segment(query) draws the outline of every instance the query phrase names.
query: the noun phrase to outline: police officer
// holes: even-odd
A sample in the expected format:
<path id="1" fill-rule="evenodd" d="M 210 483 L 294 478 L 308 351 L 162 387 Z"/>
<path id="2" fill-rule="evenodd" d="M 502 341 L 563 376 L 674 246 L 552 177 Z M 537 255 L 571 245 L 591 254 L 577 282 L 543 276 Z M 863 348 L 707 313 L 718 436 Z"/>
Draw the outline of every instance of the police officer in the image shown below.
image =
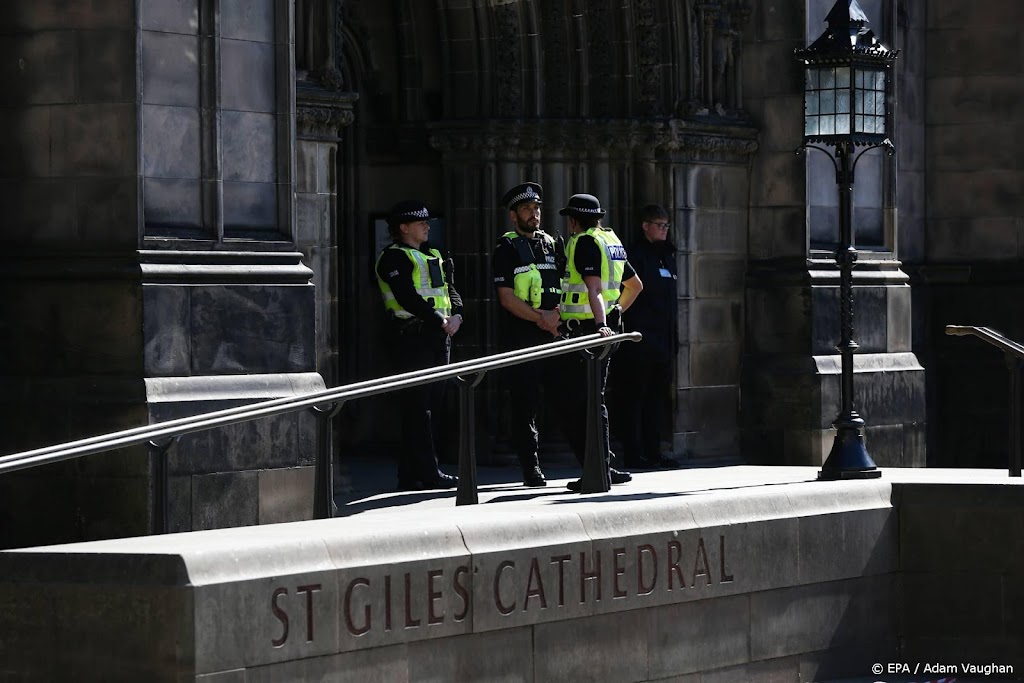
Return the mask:
<path id="1" fill-rule="evenodd" d="M 597 333 L 607 337 L 620 330 L 620 312 L 628 309 L 642 289 L 643 284 L 628 262 L 625 248 L 612 230 L 601 225 L 601 219 L 605 213 L 596 197 L 589 194 L 575 194 L 559 213 L 566 217 L 570 236 L 566 249 L 567 263 L 559 309 L 563 326 L 573 335 Z M 567 365 L 567 386 L 579 392 L 574 400 L 566 401 L 565 409 L 569 439 L 581 464 L 586 436 L 586 400 L 582 397 L 587 385 L 584 360 L 575 357 Z M 609 362 L 607 358 L 600 361 L 600 428 L 604 434 L 605 459 L 610 467 L 611 453 L 609 448 L 608 414 L 604 399 Z M 630 473 L 609 469 L 610 482 L 617 485 L 632 479 Z M 578 480 L 567 485 L 570 490 L 579 490 L 582 483 Z"/>
<path id="2" fill-rule="evenodd" d="M 669 213 L 660 205 L 647 205 L 640 210 L 640 233 L 629 246 L 630 263 L 645 284 L 643 291 L 623 317 L 625 330 L 641 332 L 644 339 L 638 343 L 624 344 L 617 353 L 610 379 L 611 400 L 613 420 L 622 437 L 625 466 L 644 468 L 679 468 L 678 462 L 660 452 L 661 431 L 666 418 L 666 407 L 671 405 L 670 377 L 677 344 L 677 321 L 678 301 L 675 246 L 668 238 L 670 224 Z"/>
<path id="3" fill-rule="evenodd" d="M 501 204 L 506 207 L 512 228 L 499 238 L 492 257 L 494 284 L 502 310 L 499 333 L 503 350 L 513 350 L 550 342 L 558 335 L 559 315 L 557 309 L 561 293 L 561 277 L 565 261 L 563 239 L 549 235 L 540 229 L 543 189 L 538 183 L 529 182 L 512 187 L 502 198 Z M 511 437 L 521 465 L 524 485 L 530 487 L 546 487 L 546 480 L 539 465 L 537 417 L 541 393 L 551 406 L 558 390 L 558 359 L 553 358 L 515 366 L 504 373 L 510 400 L 509 408 Z"/>
<path id="4" fill-rule="evenodd" d="M 422 201 L 408 200 L 397 203 L 389 212 L 388 227 L 393 243 L 382 251 L 377 260 L 375 269 L 380 290 L 388 316 L 386 342 L 396 373 L 446 365 L 449 361 L 451 339 L 462 325 L 462 301 L 452 282 L 453 264 L 428 243 L 430 213 Z M 398 490 L 418 490 L 456 487 L 457 478 L 439 471 L 434 444 L 434 430 L 438 425 L 438 412 L 442 406 L 444 382 L 436 382 L 401 391 L 398 406 L 402 422 L 402 447 L 398 467 Z"/>

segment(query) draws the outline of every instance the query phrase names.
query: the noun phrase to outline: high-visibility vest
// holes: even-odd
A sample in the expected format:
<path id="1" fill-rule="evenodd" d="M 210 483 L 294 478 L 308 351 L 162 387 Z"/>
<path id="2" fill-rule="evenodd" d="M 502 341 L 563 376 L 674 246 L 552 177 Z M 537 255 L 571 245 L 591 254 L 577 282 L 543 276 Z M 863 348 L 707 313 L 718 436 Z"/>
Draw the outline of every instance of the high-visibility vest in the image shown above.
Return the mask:
<path id="1" fill-rule="evenodd" d="M 589 320 L 595 318 L 590 306 L 588 290 L 582 276 L 575 267 L 574 258 L 576 245 L 581 235 L 589 235 L 595 240 L 601 252 L 601 294 L 605 304 L 606 314 L 617 303 L 626 261 L 626 252 L 620 240 L 610 228 L 595 227 L 579 233 L 571 238 L 567 246 L 567 273 L 562 285 L 562 297 L 560 307 L 560 317 L 564 320 L 572 319 Z"/>
<path id="2" fill-rule="evenodd" d="M 377 265 L 387 249 L 396 249 L 404 253 L 413 262 L 412 281 L 417 293 L 431 304 L 435 310 L 447 317 L 451 314 L 451 303 L 443 268 L 443 257 L 437 249 L 430 248 L 429 254 L 415 248 L 393 243 L 378 256 Z M 378 275 L 377 280 L 386 310 L 393 314 L 396 318 L 404 320 L 414 318 L 413 314 L 405 310 L 395 298 L 390 286 Z"/>
<path id="3" fill-rule="evenodd" d="M 550 247 L 550 257 L 544 261 L 537 263 L 529 243 L 530 239 L 511 230 L 501 237 L 510 240 L 520 258 L 520 265 L 513 270 L 513 294 L 535 309 L 541 308 L 543 295 L 547 293 L 561 296 L 561 281 L 555 256 L 555 241 L 545 233 L 537 231 L 536 235 Z M 527 260 L 526 253 L 530 255 Z"/>

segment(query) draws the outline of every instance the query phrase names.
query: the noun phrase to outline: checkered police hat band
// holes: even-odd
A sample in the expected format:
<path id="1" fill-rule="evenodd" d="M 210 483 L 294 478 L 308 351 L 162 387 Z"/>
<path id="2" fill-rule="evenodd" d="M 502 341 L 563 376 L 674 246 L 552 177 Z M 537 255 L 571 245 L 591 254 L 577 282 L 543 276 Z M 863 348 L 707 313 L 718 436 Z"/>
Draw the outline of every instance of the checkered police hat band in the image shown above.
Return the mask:
<path id="1" fill-rule="evenodd" d="M 540 201 L 540 196 L 531 188 L 528 189 L 512 198 L 508 204 L 509 211 L 511 210 L 519 203 L 526 200 Z"/>
<path id="2" fill-rule="evenodd" d="M 599 208 L 587 208 L 570 206 L 566 208 L 572 212 L 583 213 L 591 213 L 598 214 L 603 213 L 603 210 Z"/>

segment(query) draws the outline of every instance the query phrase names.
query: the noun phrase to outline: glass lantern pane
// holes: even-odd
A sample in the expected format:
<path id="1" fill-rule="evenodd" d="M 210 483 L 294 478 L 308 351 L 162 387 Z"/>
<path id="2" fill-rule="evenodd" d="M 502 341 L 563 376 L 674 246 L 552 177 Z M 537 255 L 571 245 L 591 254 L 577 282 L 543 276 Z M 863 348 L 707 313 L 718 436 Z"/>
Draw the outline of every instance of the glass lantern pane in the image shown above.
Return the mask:
<path id="1" fill-rule="evenodd" d="M 843 88 L 848 88 L 850 84 L 850 67 L 839 67 L 835 69 L 836 77 L 836 87 Z"/>
<path id="2" fill-rule="evenodd" d="M 815 69 L 808 69 L 806 72 L 806 89 L 811 90 L 817 89 L 819 86 L 819 70 Z"/>
<path id="3" fill-rule="evenodd" d="M 820 94 L 820 113 L 835 113 L 835 90 L 823 90 Z"/>
<path id="4" fill-rule="evenodd" d="M 880 91 L 885 91 L 885 72 L 879 71 L 874 73 L 874 89 Z"/>
<path id="5" fill-rule="evenodd" d="M 864 72 L 860 70 L 855 70 L 855 87 L 863 89 L 864 87 Z"/>
<path id="6" fill-rule="evenodd" d="M 854 132 L 860 133 L 861 132 L 865 132 L 865 117 L 861 115 L 857 115 L 854 122 L 855 128 Z"/>
<path id="7" fill-rule="evenodd" d="M 885 117 L 875 117 L 875 134 L 885 134 Z"/>
<path id="8" fill-rule="evenodd" d="M 837 90 L 835 94 L 836 99 L 835 112 L 841 114 L 850 114 L 850 92 L 847 90 Z"/>
<path id="9" fill-rule="evenodd" d="M 867 115 L 874 115 L 875 111 L 875 91 L 865 91 L 864 96 L 864 104 L 863 113 Z"/>
<path id="10" fill-rule="evenodd" d="M 820 86 L 823 89 L 831 89 L 835 87 L 835 69 L 821 69 Z"/>
<path id="11" fill-rule="evenodd" d="M 807 92 L 805 99 L 805 113 L 808 115 L 817 115 L 819 112 L 819 96 L 817 91 Z"/>
<path id="12" fill-rule="evenodd" d="M 835 116 L 820 116 L 819 133 L 823 135 L 830 135 L 835 134 Z"/>
<path id="13" fill-rule="evenodd" d="M 836 116 L 836 134 L 850 134 L 850 121 L 851 117 L 848 115 Z"/>
<path id="14" fill-rule="evenodd" d="M 805 119 L 805 136 L 813 136 L 818 134 L 818 116 L 807 116 Z"/>
<path id="15" fill-rule="evenodd" d="M 886 106 L 885 97 L 883 93 L 876 93 L 875 109 L 874 113 L 879 116 L 885 116 L 886 112 Z"/>
<path id="16" fill-rule="evenodd" d="M 854 112 L 858 114 L 864 114 L 864 90 L 855 90 Z"/>

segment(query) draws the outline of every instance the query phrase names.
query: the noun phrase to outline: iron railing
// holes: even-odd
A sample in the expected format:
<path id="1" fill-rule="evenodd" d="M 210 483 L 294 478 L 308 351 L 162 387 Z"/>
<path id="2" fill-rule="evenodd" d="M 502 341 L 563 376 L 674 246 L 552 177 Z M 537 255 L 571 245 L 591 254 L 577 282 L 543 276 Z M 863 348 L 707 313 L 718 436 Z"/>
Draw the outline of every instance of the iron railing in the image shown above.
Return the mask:
<path id="1" fill-rule="evenodd" d="M 251 404 L 153 424 L 0 457 L 0 474 L 46 465 L 137 445 L 148 444 L 153 465 L 154 490 L 153 501 L 153 533 L 167 533 L 169 520 L 167 452 L 181 436 L 205 430 L 308 409 L 318 418 L 314 495 L 314 518 L 327 518 L 335 516 L 331 443 L 331 420 L 347 401 L 450 379 L 457 379 L 460 412 L 459 481 L 456 497 L 456 505 L 478 504 L 475 449 L 475 409 L 473 391 L 487 372 L 578 351 L 586 356 L 588 366 L 587 411 L 587 443 L 581 492 L 591 493 L 609 490 L 608 475 L 604 460 L 603 430 L 597 428 L 599 406 L 598 361 L 607 356 L 615 344 L 625 341 L 641 341 L 642 335 L 635 332 L 604 337 L 593 334 L 432 368 L 374 379 L 324 390 Z"/>
<path id="2" fill-rule="evenodd" d="M 1010 407 L 1009 430 L 1009 477 L 1022 477 L 1021 406 L 1022 368 L 1024 368 L 1024 346 L 987 327 L 947 325 L 945 329 L 947 335 L 958 336 L 974 336 L 990 344 L 1003 351 L 1009 372 L 1009 400 Z"/>

